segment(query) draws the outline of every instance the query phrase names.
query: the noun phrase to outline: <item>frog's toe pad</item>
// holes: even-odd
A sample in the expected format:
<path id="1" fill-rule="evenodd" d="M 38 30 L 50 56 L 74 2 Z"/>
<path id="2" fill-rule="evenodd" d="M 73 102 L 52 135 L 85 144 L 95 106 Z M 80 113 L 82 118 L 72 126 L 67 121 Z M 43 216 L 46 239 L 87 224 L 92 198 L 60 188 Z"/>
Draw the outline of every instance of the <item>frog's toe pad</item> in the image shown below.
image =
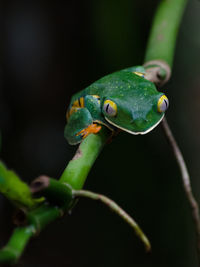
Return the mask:
<path id="1" fill-rule="evenodd" d="M 101 130 L 101 126 L 97 124 L 94 123 L 90 125 L 86 128 L 77 133 L 76 136 L 80 136 L 84 139 L 85 138 L 90 134 L 92 133 L 96 134 L 97 133 Z"/>

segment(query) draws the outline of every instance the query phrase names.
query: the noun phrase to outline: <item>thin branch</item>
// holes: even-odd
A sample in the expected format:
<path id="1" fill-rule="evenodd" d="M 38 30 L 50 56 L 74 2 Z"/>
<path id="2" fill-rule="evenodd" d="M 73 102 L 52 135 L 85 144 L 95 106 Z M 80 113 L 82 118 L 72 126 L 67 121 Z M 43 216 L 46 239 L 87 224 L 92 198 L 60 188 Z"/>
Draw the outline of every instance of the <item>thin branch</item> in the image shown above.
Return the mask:
<path id="1" fill-rule="evenodd" d="M 89 198 L 94 200 L 98 200 L 104 204 L 108 207 L 114 212 L 118 215 L 127 223 L 133 228 L 137 236 L 140 238 L 144 245 L 147 252 L 148 252 L 151 250 L 151 246 L 149 241 L 148 239 L 139 226 L 130 215 L 129 215 L 115 202 L 109 198 L 103 195 L 99 194 L 84 190 L 74 190 L 73 192 L 73 196 L 76 197 L 84 197 Z"/>
<path id="2" fill-rule="evenodd" d="M 197 243 L 197 250 L 199 261 L 200 263 L 200 220 L 199 209 L 197 201 L 196 201 L 192 191 L 190 179 L 190 176 L 188 172 L 187 167 L 182 154 L 171 131 L 166 119 L 164 118 L 162 122 L 163 129 L 168 141 L 171 146 L 178 165 L 181 172 L 182 180 L 185 193 L 189 203 L 192 211 L 192 215 L 195 226 Z"/>

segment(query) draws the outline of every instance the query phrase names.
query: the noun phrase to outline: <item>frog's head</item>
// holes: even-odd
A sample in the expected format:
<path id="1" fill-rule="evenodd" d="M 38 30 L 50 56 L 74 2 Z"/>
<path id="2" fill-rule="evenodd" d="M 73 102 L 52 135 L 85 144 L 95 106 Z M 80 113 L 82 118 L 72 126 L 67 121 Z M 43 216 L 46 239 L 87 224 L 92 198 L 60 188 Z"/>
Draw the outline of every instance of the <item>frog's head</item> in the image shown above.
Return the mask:
<path id="1" fill-rule="evenodd" d="M 152 130 L 160 123 L 164 116 L 164 114 L 169 105 L 167 97 L 162 93 L 158 92 L 156 88 L 152 82 L 146 81 L 144 86 L 131 88 L 129 87 L 116 90 L 112 90 L 112 93 L 106 95 L 103 100 L 102 108 L 102 112 L 106 120 L 112 125 L 118 128 L 128 132 L 132 134 L 146 134 Z"/>

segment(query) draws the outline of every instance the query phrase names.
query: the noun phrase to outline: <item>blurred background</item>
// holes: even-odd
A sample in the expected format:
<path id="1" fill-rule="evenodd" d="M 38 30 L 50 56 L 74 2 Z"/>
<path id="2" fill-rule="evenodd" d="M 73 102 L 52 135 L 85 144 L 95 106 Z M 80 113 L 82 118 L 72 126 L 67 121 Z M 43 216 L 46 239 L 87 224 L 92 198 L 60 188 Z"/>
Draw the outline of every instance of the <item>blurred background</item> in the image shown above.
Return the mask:
<path id="1" fill-rule="evenodd" d="M 45 174 L 58 179 L 77 148 L 68 145 L 63 135 L 66 110 L 72 95 L 108 73 L 130 66 L 142 64 L 150 26 L 158 0 L 79 1 L 8 0 L 1 2 L 1 19 L 2 29 L 0 79 L 0 127 L 2 136 L 1 159 L 19 174 L 22 179 L 28 183 L 41 174 Z M 153 253 L 146 255 L 143 246 L 128 225 L 102 205 L 88 200 L 80 200 L 72 214 L 50 225 L 36 238 L 30 242 L 18 264 L 22 267 L 39 266 L 80 267 L 145 266 L 174 267 L 197 266 L 194 229 L 190 210 L 183 191 L 180 174 L 172 153 L 165 139 L 161 127 L 157 127 L 154 131 L 144 136 L 134 136 L 123 133 L 105 148 L 97 160 L 85 184 L 85 188 L 105 194 L 112 198 L 134 217 L 151 240 Z M 177 42 L 172 79 L 162 90 L 166 93 L 170 101 L 170 107 L 167 113 L 168 120 L 181 148 L 191 174 L 193 188 L 196 198 L 200 203 L 200 123 L 199 119 L 200 109 L 200 78 L 199 74 L 200 64 L 200 0 L 190 0 L 185 13 Z M 12 222 L 13 207 L 0 195 L 0 247 L 4 245 L 12 232 L 13 227 Z"/>

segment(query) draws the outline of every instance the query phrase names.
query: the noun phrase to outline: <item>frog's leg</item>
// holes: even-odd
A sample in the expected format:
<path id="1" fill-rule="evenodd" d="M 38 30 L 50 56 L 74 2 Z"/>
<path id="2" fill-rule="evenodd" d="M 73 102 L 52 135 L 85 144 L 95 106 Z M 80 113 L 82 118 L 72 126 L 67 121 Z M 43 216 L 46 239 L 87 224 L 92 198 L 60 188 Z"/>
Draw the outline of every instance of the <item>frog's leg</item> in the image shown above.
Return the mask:
<path id="1" fill-rule="evenodd" d="M 68 119 L 68 122 L 65 128 L 65 130 L 64 134 L 69 143 L 70 144 L 74 145 L 79 143 L 86 137 L 91 133 L 97 133 L 101 130 L 101 126 L 93 122 L 93 119 L 88 109 L 86 108 L 77 108 L 77 109 L 73 111 L 73 112 Z"/>

